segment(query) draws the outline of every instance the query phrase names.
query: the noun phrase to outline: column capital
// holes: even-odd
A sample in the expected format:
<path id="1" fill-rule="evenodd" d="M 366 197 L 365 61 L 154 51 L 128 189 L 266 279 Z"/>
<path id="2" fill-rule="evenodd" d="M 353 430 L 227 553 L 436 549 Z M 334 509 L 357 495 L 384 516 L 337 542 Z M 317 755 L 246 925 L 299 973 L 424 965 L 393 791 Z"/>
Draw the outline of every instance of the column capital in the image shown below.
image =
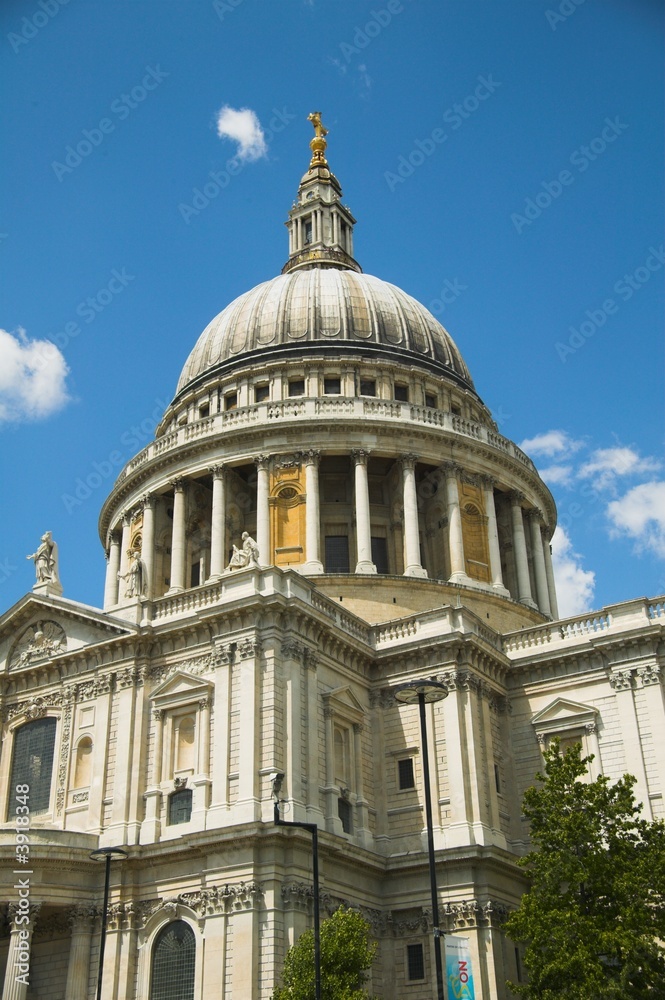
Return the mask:
<path id="1" fill-rule="evenodd" d="M 526 498 L 524 493 L 514 490 L 507 493 L 506 495 L 512 506 L 521 506 Z"/>
<path id="2" fill-rule="evenodd" d="M 223 479 L 226 474 L 227 470 L 227 466 L 223 464 L 220 464 L 209 467 L 208 471 L 212 474 L 214 480 Z"/>
<path id="3" fill-rule="evenodd" d="M 370 453 L 369 451 L 362 449 L 355 449 L 350 452 L 351 457 L 356 465 L 361 465 L 366 466 Z"/>
<path id="4" fill-rule="evenodd" d="M 543 520 L 543 512 L 538 508 L 534 507 L 523 510 L 523 515 L 528 521 L 534 520 L 542 524 Z"/>
<path id="5" fill-rule="evenodd" d="M 181 493 L 185 491 L 186 481 L 185 477 L 177 477 L 170 481 L 170 486 L 174 489 L 174 493 Z"/>
<path id="6" fill-rule="evenodd" d="M 363 724 L 361 723 L 353 723 L 353 732 L 358 735 L 362 733 L 364 728 Z"/>
<path id="7" fill-rule="evenodd" d="M 130 526 L 132 521 L 133 513 L 131 510 L 127 509 L 128 510 L 123 511 L 121 516 L 122 520 L 122 524 L 123 528 Z"/>
<path id="8" fill-rule="evenodd" d="M 203 698 L 198 701 L 198 708 L 202 711 L 210 708 L 211 702 L 210 698 Z"/>
<path id="9" fill-rule="evenodd" d="M 306 465 L 318 465 L 320 461 L 321 454 L 320 450 L 315 449 L 311 449 L 301 453 L 301 457 Z"/>
<path id="10" fill-rule="evenodd" d="M 143 510 L 148 509 L 154 509 L 156 505 L 156 495 L 147 493 L 140 498 L 140 506 Z"/>
<path id="11" fill-rule="evenodd" d="M 253 461 L 256 466 L 258 471 L 269 471 L 271 462 L 273 457 L 269 455 L 259 455 L 254 457 Z"/>
<path id="12" fill-rule="evenodd" d="M 165 716 L 165 711 L 162 709 L 154 708 L 152 711 L 152 715 L 156 722 L 162 722 Z"/>
<path id="13" fill-rule="evenodd" d="M 403 471 L 414 471 L 418 456 L 412 453 L 405 454 L 407 455 L 402 455 L 399 459 L 399 461 Z"/>
<path id="14" fill-rule="evenodd" d="M 481 474 L 477 477 L 480 485 L 486 490 L 493 490 L 497 485 L 497 480 L 491 476 L 486 474 Z"/>
<path id="15" fill-rule="evenodd" d="M 637 668 L 637 675 L 640 679 L 643 686 L 656 685 L 660 683 L 662 669 L 660 665 L 656 663 Z"/>
<path id="16" fill-rule="evenodd" d="M 457 478 L 464 470 L 459 464 L 453 461 L 444 461 L 440 467 L 447 478 Z"/>
<path id="17" fill-rule="evenodd" d="M 72 930 L 85 930 L 92 933 L 92 922 L 101 912 L 100 908 L 91 903 L 78 903 L 66 909 L 66 918 Z"/>

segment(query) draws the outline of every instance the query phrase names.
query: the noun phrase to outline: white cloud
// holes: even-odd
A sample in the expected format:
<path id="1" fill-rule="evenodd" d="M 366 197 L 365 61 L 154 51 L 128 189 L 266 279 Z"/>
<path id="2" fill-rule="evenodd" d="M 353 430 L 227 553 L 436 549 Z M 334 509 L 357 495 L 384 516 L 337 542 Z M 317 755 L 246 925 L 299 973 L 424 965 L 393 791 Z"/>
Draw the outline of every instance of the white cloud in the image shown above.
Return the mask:
<path id="1" fill-rule="evenodd" d="M 237 110 L 225 105 L 220 109 L 217 119 L 217 132 L 220 138 L 226 138 L 230 139 L 238 144 L 237 157 L 244 161 L 255 161 L 267 155 L 268 149 L 263 130 L 256 114 L 253 110 L 246 108 Z"/>
<path id="2" fill-rule="evenodd" d="M 584 442 L 570 437 L 564 430 L 549 430 L 530 439 L 526 439 L 520 444 L 520 448 L 530 455 L 544 455 L 548 457 L 560 457 L 565 454 L 571 454 L 577 451 L 583 446 Z"/>
<path id="3" fill-rule="evenodd" d="M 558 525 L 552 539 L 552 554 L 559 614 L 563 618 L 587 611 L 592 608 L 595 585 L 595 573 L 590 570 L 584 570 L 580 564 L 581 556 L 575 552 L 570 538 L 563 527 Z"/>
<path id="4" fill-rule="evenodd" d="M 641 458 L 635 450 L 629 447 L 619 446 L 618 447 L 595 450 L 588 461 L 581 466 L 578 471 L 578 476 L 583 479 L 591 479 L 595 489 L 607 489 L 613 487 L 616 479 L 621 476 L 641 474 L 655 471 L 660 468 L 660 463 L 651 458 Z"/>
<path id="5" fill-rule="evenodd" d="M 70 399 L 66 384 L 66 380 L 69 370 L 64 358 L 57 346 L 48 340 L 30 340 L 20 328 L 16 335 L 0 329 L 0 423 L 44 418 L 60 410 Z"/>
<path id="6" fill-rule="evenodd" d="M 607 509 L 608 516 L 612 525 L 611 536 L 627 535 L 635 540 L 637 551 L 651 550 L 661 557 L 665 558 L 665 481 L 653 481 L 638 485 L 629 490 L 622 498 L 610 502 Z"/>
<path id="7" fill-rule="evenodd" d="M 572 484 L 573 478 L 573 470 L 571 465 L 554 465 L 540 470 L 539 471 L 541 478 L 548 484 L 560 486 L 568 486 Z"/>

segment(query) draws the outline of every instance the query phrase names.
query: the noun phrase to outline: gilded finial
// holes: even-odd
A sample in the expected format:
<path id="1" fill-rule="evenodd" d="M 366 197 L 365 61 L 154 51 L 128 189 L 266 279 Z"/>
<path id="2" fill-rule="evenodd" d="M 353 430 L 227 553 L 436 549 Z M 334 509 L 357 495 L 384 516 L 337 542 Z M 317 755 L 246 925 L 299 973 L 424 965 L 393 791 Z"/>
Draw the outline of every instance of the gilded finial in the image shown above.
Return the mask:
<path id="1" fill-rule="evenodd" d="M 313 112 L 308 115 L 308 120 L 311 121 L 315 131 L 315 136 L 310 142 L 310 146 L 313 155 L 310 164 L 310 169 L 328 166 L 325 154 L 327 143 L 325 137 L 329 132 L 322 123 L 321 118 L 321 112 Z"/>

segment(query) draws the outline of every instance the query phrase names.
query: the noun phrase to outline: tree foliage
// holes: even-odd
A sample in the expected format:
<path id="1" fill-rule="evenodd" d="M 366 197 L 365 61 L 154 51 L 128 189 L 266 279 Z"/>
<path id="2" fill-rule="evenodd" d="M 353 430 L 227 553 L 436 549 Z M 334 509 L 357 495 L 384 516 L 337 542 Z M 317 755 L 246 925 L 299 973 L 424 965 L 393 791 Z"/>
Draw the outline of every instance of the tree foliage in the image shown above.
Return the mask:
<path id="1" fill-rule="evenodd" d="M 372 1000 L 364 987 L 367 978 L 366 971 L 372 964 L 377 944 L 370 942 L 370 926 L 360 913 L 341 906 L 330 918 L 322 921 L 320 931 L 321 961 L 321 986 L 322 1000 Z M 273 990 L 272 1000 L 315 1000 L 314 939 L 313 931 L 307 930 L 287 953 L 282 976 L 283 984 Z"/>
<path id="2" fill-rule="evenodd" d="M 508 919 L 506 931 L 517 942 L 526 943 L 525 963 L 529 971 L 529 985 L 509 984 L 516 995 L 529 1000 L 655 1000 L 665 997 L 665 825 L 662 821 L 650 823 L 641 818 L 633 793 L 635 779 L 627 774 L 612 786 L 605 776 L 592 781 L 584 780 L 591 757 L 581 758 L 581 744 L 562 754 L 556 739 L 545 753 L 545 774 L 535 776 L 543 785 L 526 790 L 523 810 L 530 823 L 532 840 L 537 849 L 519 862 L 527 870 L 530 886 L 519 907 Z"/>

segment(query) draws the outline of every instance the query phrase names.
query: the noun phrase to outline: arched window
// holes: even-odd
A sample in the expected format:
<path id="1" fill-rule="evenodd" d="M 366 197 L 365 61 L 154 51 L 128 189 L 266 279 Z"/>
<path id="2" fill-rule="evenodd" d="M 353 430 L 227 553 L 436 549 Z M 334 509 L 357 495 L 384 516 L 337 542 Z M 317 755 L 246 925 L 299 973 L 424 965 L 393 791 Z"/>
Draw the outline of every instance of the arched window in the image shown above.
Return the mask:
<path id="1" fill-rule="evenodd" d="M 179 920 L 167 924 L 158 935 L 153 950 L 150 1000 L 194 1000 L 195 978 L 195 956 L 196 946 L 194 933 L 186 922 Z"/>
<path id="2" fill-rule="evenodd" d="M 176 755 L 175 768 L 177 771 L 188 770 L 193 770 L 195 765 L 195 722 L 192 716 L 187 716 L 176 721 Z"/>
<path id="3" fill-rule="evenodd" d="M 9 818 L 15 816 L 17 804 L 14 792 L 17 785 L 29 784 L 29 800 L 30 814 L 34 815 L 47 812 L 49 807 L 57 720 L 53 718 L 43 718 L 23 725 L 15 732 L 14 741 L 10 789 L 12 790 L 9 807 Z"/>
<path id="4" fill-rule="evenodd" d="M 90 785 L 93 743 L 90 736 L 84 736 L 79 742 L 76 748 L 75 766 L 73 788 L 84 788 Z"/>

